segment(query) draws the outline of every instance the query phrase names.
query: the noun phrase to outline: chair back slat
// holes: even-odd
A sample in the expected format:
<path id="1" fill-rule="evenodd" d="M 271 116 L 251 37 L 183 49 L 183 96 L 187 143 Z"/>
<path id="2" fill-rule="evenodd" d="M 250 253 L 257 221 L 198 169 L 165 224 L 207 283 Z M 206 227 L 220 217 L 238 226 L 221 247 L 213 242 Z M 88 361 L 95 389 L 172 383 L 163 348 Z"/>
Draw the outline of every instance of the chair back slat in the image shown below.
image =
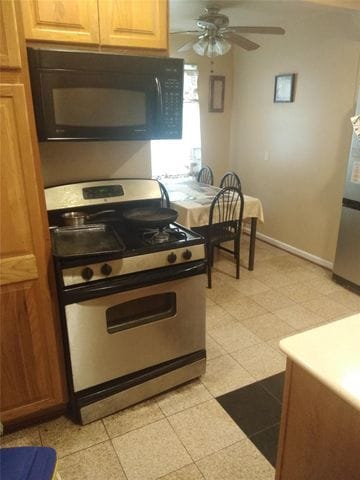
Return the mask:
<path id="1" fill-rule="evenodd" d="M 234 172 L 230 171 L 225 173 L 221 180 L 220 184 L 220 188 L 222 188 L 230 186 L 235 187 L 241 190 L 242 190 L 241 183 L 239 176 Z"/>
<path id="2" fill-rule="evenodd" d="M 244 201 L 242 192 L 238 188 L 232 187 L 225 187 L 219 192 L 213 200 L 210 208 L 209 223 L 209 229 L 210 242 L 212 236 L 215 241 L 226 241 L 232 239 L 240 234 L 243 215 Z"/>
<path id="3" fill-rule="evenodd" d="M 166 188 L 159 180 L 158 184 L 159 183 L 161 194 L 161 207 L 164 208 L 169 208 L 170 206 L 170 201 L 168 193 Z"/>
<path id="4" fill-rule="evenodd" d="M 197 176 L 197 181 L 201 183 L 212 185 L 213 185 L 214 180 L 213 179 L 213 173 L 210 167 L 206 166 L 205 166 L 201 168 Z"/>

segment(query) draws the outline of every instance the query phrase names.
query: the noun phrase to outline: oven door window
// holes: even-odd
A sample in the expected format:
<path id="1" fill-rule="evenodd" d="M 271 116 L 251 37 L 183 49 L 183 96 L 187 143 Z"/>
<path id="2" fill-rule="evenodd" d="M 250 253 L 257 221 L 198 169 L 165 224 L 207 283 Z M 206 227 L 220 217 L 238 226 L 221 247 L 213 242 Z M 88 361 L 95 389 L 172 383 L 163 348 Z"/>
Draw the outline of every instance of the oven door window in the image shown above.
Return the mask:
<path id="1" fill-rule="evenodd" d="M 156 108 L 154 101 L 156 88 L 154 79 L 149 75 L 134 75 L 113 73 L 58 71 L 46 71 L 41 73 L 45 135 L 48 139 L 53 138 L 74 138 L 93 139 L 120 138 L 142 135 L 146 138 L 150 138 L 150 127 L 154 119 Z"/>
<path id="2" fill-rule="evenodd" d="M 159 294 L 143 297 L 116 305 L 109 307 L 106 311 L 106 318 L 107 330 L 110 334 L 129 329 L 148 323 L 171 317 L 176 314 L 176 296 L 175 292 L 168 292 Z"/>

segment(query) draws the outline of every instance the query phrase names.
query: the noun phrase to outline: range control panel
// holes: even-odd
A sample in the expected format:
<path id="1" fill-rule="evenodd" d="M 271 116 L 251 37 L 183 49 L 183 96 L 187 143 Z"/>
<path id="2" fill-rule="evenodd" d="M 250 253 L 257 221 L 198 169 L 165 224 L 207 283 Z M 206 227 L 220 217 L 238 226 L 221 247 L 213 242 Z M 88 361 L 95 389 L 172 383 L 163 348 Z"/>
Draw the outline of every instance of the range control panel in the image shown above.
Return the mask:
<path id="1" fill-rule="evenodd" d="M 178 248 L 140 255 L 90 264 L 62 269 L 62 276 L 65 287 L 73 285 L 82 284 L 118 276 L 180 264 L 192 261 L 201 260 L 205 258 L 205 249 L 204 245 L 195 245 L 191 246 Z"/>

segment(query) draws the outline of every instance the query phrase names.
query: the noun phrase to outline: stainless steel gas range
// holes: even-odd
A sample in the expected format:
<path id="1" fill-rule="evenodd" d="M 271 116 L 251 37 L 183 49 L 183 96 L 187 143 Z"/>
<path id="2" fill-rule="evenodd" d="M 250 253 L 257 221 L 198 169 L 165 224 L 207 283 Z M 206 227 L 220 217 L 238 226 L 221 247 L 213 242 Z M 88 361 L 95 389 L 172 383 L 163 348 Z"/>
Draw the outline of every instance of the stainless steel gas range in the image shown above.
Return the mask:
<path id="1" fill-rule="evenodd" d="M 74 420 L 84 424 L 115 412 L 199 376 L 205 372 L 206 355 L 205 346 L 205 304 L 206 266 L 203 237 L 174 223 L 168 223 L 158 212 L 162 213 L 160 184 L 155 180 L 131 179 L 117 179 L 77 183 L 47 188 L 45 192 L 49 221 L 51 228 L 58 293 L 65 349 L 71 412 Z M 61 226 L 71 210 L 80 213 L 86 223 L 76 226 Z M 149 212 L 156 212 L 148 222 L 132 222 L 130 212 Z"/>

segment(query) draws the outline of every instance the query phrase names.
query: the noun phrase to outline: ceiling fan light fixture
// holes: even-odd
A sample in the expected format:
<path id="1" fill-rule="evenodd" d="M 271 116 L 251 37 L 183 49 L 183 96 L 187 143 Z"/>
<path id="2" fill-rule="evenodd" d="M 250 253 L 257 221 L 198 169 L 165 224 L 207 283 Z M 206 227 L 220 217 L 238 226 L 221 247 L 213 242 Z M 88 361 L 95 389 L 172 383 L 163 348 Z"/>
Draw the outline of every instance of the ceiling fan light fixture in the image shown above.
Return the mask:
<path id="1" fill-rule="evenodd" d="M 203 56 L 206 55 L 207 49 L 208 49 L 209 39 L 205 37 L 201 36 L 198 40 L 193 46 L 193 50 L 199 55 Z"/>
<path id="2" fill-rule="evenodd" d="M 227 53 L 231 48 L 231 43 L 221 36 L 219 36 L 215 38 L 215 41 L 214 48 L 217 53 L 217 55 L 223 55 Z"/>
<path id="3" fill-rule="evenodd" d="M 202 56 L 206 55 L 211 58 L 216 56 L 220 56 L 225 54 L 231 49 L 231 45 L 226 39 L 221 36 L 214 37 L 200 37 L 199 39 L 193 46 L 194 51 L 198 54 Z"/>

